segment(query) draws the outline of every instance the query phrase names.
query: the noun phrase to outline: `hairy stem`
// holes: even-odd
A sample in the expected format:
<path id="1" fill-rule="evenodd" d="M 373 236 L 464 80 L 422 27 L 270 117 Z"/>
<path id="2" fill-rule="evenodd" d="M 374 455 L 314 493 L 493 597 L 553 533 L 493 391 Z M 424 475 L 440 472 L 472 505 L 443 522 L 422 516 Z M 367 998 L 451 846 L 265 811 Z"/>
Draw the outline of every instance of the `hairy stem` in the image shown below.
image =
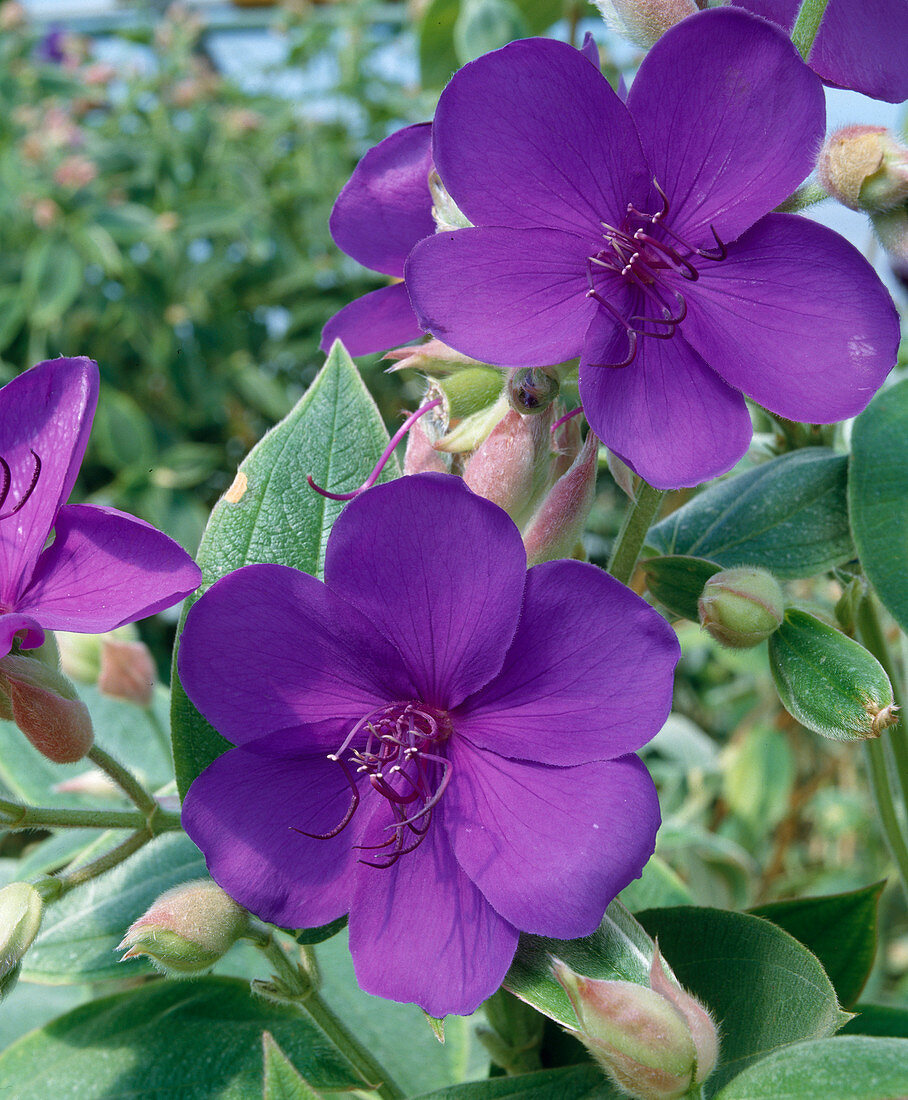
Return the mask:
<path id="1" fill-rule="evenodd" d="M 804 60 L 807 60 L 819 29 L 826 9 L 828 0 L 802 0 L 796 21 L 792 30 L 792 41 Z"/>
<path id="2" fill-rule="evenodd" d="M 828 193 L 819 184 L 808 182 L 798 188 L 776 208 L 776 212 L 787 212 L 796 213 L 819 203 L 829 198 Z"/>
<path id="3" fill-rule="evenodd" d="M 127 811 L 28 806 L 0 800 L 0 830 L 17 830 L 29 828 L 89 828 L 112 829 L 142 829 L 148 826 L 154 835 L 168 831 L 179 829 L 181 825 L 179 814 L 170 812 L 157 807 L 150 823 L 144 813 L 137 811 Z"/>
<path id="4" fill-rule="evenodd" d="M 152 796 L 141 784 L 132 773 L 122 766 L 96 744 L 88 751 L 88 757 L 117 784 L 126 795 L 145 815 L 147 819 L 158 810 L 157 804 Z"/>
<path id="5" fill-rule="evenodd" d="M 616 540 L 607 569 L 614 578 L 626 585 L 630 582 L 647 533 L 655 517 L 664 494 L 663 490 L 657 490 L 642 480 L 636 498 L 629 507 Z"/>

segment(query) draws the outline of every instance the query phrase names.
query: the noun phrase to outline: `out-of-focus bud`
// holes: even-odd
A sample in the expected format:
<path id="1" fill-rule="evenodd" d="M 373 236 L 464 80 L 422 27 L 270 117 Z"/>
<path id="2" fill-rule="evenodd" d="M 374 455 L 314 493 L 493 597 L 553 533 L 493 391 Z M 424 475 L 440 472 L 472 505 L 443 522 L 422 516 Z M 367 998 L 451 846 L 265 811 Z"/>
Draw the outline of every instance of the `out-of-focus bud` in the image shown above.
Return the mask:
<path id="1" fill-rule="evenodd" d="M 554 484 L 524 531 L 523 536 L 529 565 L 562 558 L 578 556 L 581 536 L 594 501 L 598 462 L 598 439 L 590 430 L 582 448 L 571 466 Z"/>
<path id="2" fill-rule="evenodd" d="M 59 650 L 59 665 L 65 675 L 76 682 L 90 684 L 96 684 L 101 672 L 102 649 L 108 640 L 123 642 L 138 642 L 139 636 L 136 627 L 132 624 L 127 624 L 111 631 L 100 634 L 90 635 L 62 632 L 56 632 L 54 636 Z"/>
<path id="3" fill-rule="evenodd" d="M 94 798 L 122 798 L 123 793 L 120 787 L 105 773 L 95 767 L 79 775 L 68 779 L 54 785 L 52 789 L 56 792 L 63 793 L 75 793 L 85 795 Z"/>
<path id="4" fill-rule="evenodd" d="M 908 198 L 908 149 L 884 128 L 865 125 L 852 125 L 837 130 L 828 137 L 821 151 L 817 164 L 817 171 L 820 182 L 833 198 L 852 209 L 880 213 L 898 206 Z"/>
<path id="5" fill-rule="evenodd" d="M 775 632 L 781 624 L 784 612 L 784 596 L 778 583 L 769 572 L 757 568 L 739 567 L 715 573 L 706 583 L 698 602 L 700 626 L 724 646 L 732 648 L 749 648 L 759 644 Z"/>
<path id="6" fill-rule="evenodd" d="M 135 703 L 147 707 L 151 704 L 156 678 L 156 669 L 150 652 L 145 644 L 140 641 L 130 641 L 106 636 L 102 643 L 98 688 L 103 694 Z"/>
<path id="7" fill-rule="evenodd" d="M 696 0 L 593 0 L 596 6 L 611 29 L 629 39 L 641 48 L 648 49 L 668 30 L 683 19 L 699 10 Z"/>
<path id="8" fill-rule="evenodd" d="M 33 210 L 33 217 L 36 227 L 40 229 L 47 229 L 58 221 L 62 213 L 61 208 L 54 200 L 47 198 L 36 200 Z"/>
<path id="9" fill-rule="evenodd" d="M 404 346 L 386 353 L 382 358 L 395 361 L 392 367 L 387 368 L 387 373 L 393 373 L 405 369 L 416 369 L 431 377 L 440 378 L 467 367 L 477 367 L 485 365 L 456 351 L 437 339 L 433 338 L 421 344 Z"/>
<path id="10" fill-rule="evenodd" d="M 567 993 L 581 1026 L 578 1037 L 619 1087 L 636 1100 L 676 1100 L 704 1081 L 714 1067 L 718 1056 L 718 1032 L 707 1010 L 666 975 L 657 947 L 651 967 L 649 988 L 631 982 L 593 979 L 577 974 L 559 960 L 554 963 L 554 974 Z"/>
<path id="11" fill-rule="evenodd" d="M 85 67 L 82 72 L 82 77 L 86 84 L 90 86 L 103 86 L 110 82 L 117 74 L 116 68 L 111 64 L 104 62 L 93 62 Z"/>
<path id="12" fill-rule="evenodd" d="M 471 489 L 502 507 L 520 528 L 533 514 L 551 480 L 554 457 L 551 445 L 551 409 L 541 416 L 523 416 L 510 408 L 466 462 L 463 479 Z"/>
<path id="13" fill-rule="evenodd" d="M 540 368 L 523 368 L 515 369 L 510 372 L 506 386 L 507 397 L 512 408 L 522 414 L 535 414 L 547 411 L 557 397 L 560 389 L 559 373 L 551 367 Z"/>
<path id="14" fill-rule="evenodd" d="M 908 284 L 908 203 L 884 213 L 871 215 L 871 222 L 883 248 L 886 252 L 893 270 L 898 278 Z"/>
<path id="15" fill-rule="evenodd" d="M 17 981 L 23 957 L 38 933 L 42 916 L 43 905 L 41 896 L 34 886 L 23 882 L 15 882 L 0 890 L 0 1002 L 11 991 Z"/>
<path id="16" fill-rule="evenodd" d="M 448 193 L 437 172 L 433 169 L 430 173 L 428 179 L 429 188 L 433 203 L 432 212 L 438 231 L 446 231 L 470 227 L 473 225 L 459 209 L 454 201 Z"/>
<path id="17" fill-rule="evenodd" d="M 55 763 L 71 763 L 83 758 L 93 744 L 93 728 L 88 710 L 78 698 L 73 685 L 62 673 L 33 658 L 9 654 L 0 661 L 0 690 L 9 701 L 12 719 L 36 749 Z"/>
<path id="18" fill-rule="evenodd" d="M 448 466 L 451 457 L 435 450 L 429 437 L 421 423 L 418 421 L 409 429 L 403 467 L 404 475 L 423 473 L 450 473 Z"/>
<path id="19" fill-rule="evenodd" d="M 248 929 L 249 915 L 213 881 L 202 879 L 185 883 L 162 894 L 143 915 L 130 926 L 117 950 L 126 949 L 123 959 L 146 955 L 154 965 L 165 973 L 178 976 L 196 974 L 207 971 Z"/>
<path id="20" fill-rule="evenodd" d="M 54 174 L 54 180 L 61 186 L 76 189 L 86 186 L 98 176 L 98 169 L 95 163 L 88 158 L 80 155 L 74 155 L 65 158 L 60 164 Z"/>
<path id="21" fill-rule="evenodd" d="M 0 31 L 11 31 L 16 30 L 26 25 L 27 21 L 27 14 L 23 6 L 14 0 L 8 0 L 0 6 Z"/>

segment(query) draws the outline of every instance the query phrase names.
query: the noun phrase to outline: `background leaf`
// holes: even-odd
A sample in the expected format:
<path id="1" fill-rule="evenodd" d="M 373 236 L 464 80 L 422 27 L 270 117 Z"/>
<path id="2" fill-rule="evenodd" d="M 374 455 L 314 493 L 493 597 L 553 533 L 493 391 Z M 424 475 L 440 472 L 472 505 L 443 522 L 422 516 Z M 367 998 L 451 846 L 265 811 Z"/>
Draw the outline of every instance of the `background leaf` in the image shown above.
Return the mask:
<path id="1" fill-rule="evenodd" d="M 645 574 L 647 587 L 653 597 L 674 615 L 696 622 L 699 620 L 698 601 L 706 582 L 716 573 L 721 571 L 721 566 L 705 559 L 680 555 L 670 555 L 644 559 L 640 564 Z"/>
<path id="2" fill-rule="evenodd" d="M 596 1066 L 584 1065 L 519 1075 L 515 1077 L 502 1077 L 468 1083 L 443 1089 L 421 1096 L 418 1100 L 513 1100 L 601 1100 L 619 1100 L 621 1094 L 604 1077 L 602 1072 Z"/>

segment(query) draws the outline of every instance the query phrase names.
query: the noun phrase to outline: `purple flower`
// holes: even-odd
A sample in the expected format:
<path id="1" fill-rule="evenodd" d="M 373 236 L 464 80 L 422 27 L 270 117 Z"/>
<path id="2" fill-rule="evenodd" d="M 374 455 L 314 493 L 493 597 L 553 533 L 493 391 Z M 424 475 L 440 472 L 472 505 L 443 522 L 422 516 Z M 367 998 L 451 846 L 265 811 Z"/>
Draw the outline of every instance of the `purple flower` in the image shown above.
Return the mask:
<path id="1" fill-rule="evenodd" d="M 352 258 L 371 269 L 402 280 L 406 258 L 415 243 L 435 231 L 428 177 L 432 167 L 430 124 L 419 124 L 397 131 L 365 154 L 335 202 L 329 224 L 335 243 Z M 335 339 L 341 338 L 351 355 L 364 355 L 394 347 L 423 335 L 409 302 L 405 285 L 401 282 L 368 293 L 343 308 L 328 321 L 322 333 L 321 349 L 327 352 Z"/>
<path id="2" fill-rule="evenodd" d="M 197 778 L 184 800 L 183 825 L 205 854 L 213 878 L 240 903 L 267 920 L 289 927 L 319 926 L 349 912 L 350 944 L 359 982 L 365 990 L 392 999 L 417 1002 L 433 1016 L 471 1012 L 502 983 L 521 931 L 571 938 L 592 932 L 610 900 L 641 871 L 652 850 L 660 813 L 652 780 L 634 752 L 657 732 L 668 714 L 678 645 L 669 625 L 635 595 L 594 566 L 573 561 L 550 562 L 528 570 L 519 531 L 504 512 L 450 475 L 422 473 L 370 489 L 351 502 L 333 526 L 327 548 L 324 581 L 279 565 L 250 565 L 218 581 L 190 610 L 179 654 L 181 683 L 207 719 L 236 745 Z"/>
<path id="3" fill-rule="evenodd" d="M 483 361 L 518 367 L 554 363 L 580 355 L 580 393 L 589 423 L 602 441 L 639 474 L 660 489 L 694 484 L 727 471 L 745 452 L 752 434 L 744 393 L 776 414 L 798 421 L 833 422 L 861 412 L 894 363 L 900 330 L 893 303 L 865 259 L 837 234 L 802 217 L 769 213 L 811 170 L 824 130 L 823 87 L 777 27 L 733 7 L 693 15 L 667 32 L 645 59 L 624 105 L 595 67 L 568 45 L 539 39 L 516 42 L 463 67 L 443 92 L 433 126 L 435 164 L 450 195 L 476 227 L 438 234 L 416 246 L 406 267 L 407 286 L 422 326 L 456 349 Z"/>
<path id="4" fill-rule="evenodd" d="M 856 90 L 874 98 L 896 103 L 908 99 L 908 3 L 903 0 L 830 0 L 808 58 L 808 64 L 826 83 Z M 790 33 L 798 13 L 801 0 L 733 0 L 736 5 L 771 20 Z"/>
<path id="5" fill-rule="evenodd" d="M 197 587 L 202 575 L 190 557 L 169 538 L 143 521 L 110 508 L 83 504 L 66 505 L 84 453 L 98 397 L 99 379 L 97 364 L 85 357 L 44 361 L 0 388 L 0 659 L 9 653 L 18 634 L 23 650 L 43 644 L 45 629 L 90 633 L 104 632 L 171 606 Z"/>

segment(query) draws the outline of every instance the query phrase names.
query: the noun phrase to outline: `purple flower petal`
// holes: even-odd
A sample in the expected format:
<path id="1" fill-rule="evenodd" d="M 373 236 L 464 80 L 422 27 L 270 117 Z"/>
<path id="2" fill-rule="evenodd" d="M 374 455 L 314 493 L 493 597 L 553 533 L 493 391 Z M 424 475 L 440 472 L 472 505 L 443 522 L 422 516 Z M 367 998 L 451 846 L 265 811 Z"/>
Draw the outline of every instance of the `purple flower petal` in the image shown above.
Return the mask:
<path id="1" fill-rule="evenodd" d="M 230 741 L 241 745 L 282 728 L 334 719 L 351 725 L 392 700 L 411 697 L 415 693 L 396 650 L 364 616 L 310 575 L 279 565 L 250 565 L 227 575 L 210 588 L 191 608 L 181 640 L 178 661 L 180 681 L 196 707 Z"/>
<path id="2" fill-rule="evenodd" d="M 420 243 L 412 252 L 406 268 L 407 287 L 421 326 L 461 352 L 487 362 L 519 367 L 558 362 L 579 354 L 583 336 L 597 307 L 587 296 L 587 257 L 599 250 L 599 243 L 559 230 L 484 227 L 441 233 Z"/>
<path id="3" fill-rule="evenodd" d="M 728 258 L 714 266 L 702 265 L 699 281 L 688 291 L 689 314 L 682 327 L 683 336 L 726 380 L 771 411 L 792 420 L 827 423 L 854 416 L 864 408 L 895 363 L 899 339 L 899 319 L 890 297 L 869 264 L 854 247 L 833 231 L 796 215 L 772 214 L 764 218 L 729 248 Z"/>
<path id="4" fill-rule="evenodd" d="M 858 91 L 875 98 L 895 103 L 908 99 L 908 34 L 905 29 L 908 16 L 904 0 L 830 0 L 808 59 L 809 66 L 829 83 Z M 801 0 L 735 0 L 736 5 L 771 20 L 790 32 L 793 27 Z"/>
<path id="5" fill-rule="evenodd" d="M 639 877 L 654 848 L 660 813 L 655 787 L 645 767 L 635 755 L 563 769 L 505 759 L 476 750 L 457 739 L 451 744 L 450 759 L 455 778 L 445 808 L 445 822 L 458 863 L 501 915 L 525 932 L 571 939 L 592 933 L 599 924 L 607 906 L 632 879 Z"/>
<path id="6" fill-rule="evenodd" d="M 661 38 L 646 57 L 631 87 L 628 103 L 659 184 L 669 197 L 670 212 L 665 222 L 696 246 L 714 244 L 710 224 L 727 243 L 786 198 L 812 170 L 826 122 L 823 89 L 814 74 L 805 66 L 788 38 L 776 27 L 735 8 L 705 11 L 681 21 Z"/>
<path id="7" fill-rule="evenodd" d="M 666 489 L 695 485 L 728 471 L 746 451 L 753 434 L 744 399 L 707 366 L 685 341 L 690 323 L 689 317 L 671 339 L 638 338 L 636 359 L 627 367 L 614 369 L 594 366 L 588 362 L 618 362 L 627 353 L 627 336 L 615 326 L 610 327 L 613 343 L 597 346 L 590 337 L 580 372 L 580 395 L 588 421 L 601 440 L 644 479 L 656 487 Z"/>
<path id="8" fill-rule="evenodd" d="M 518 934 L 514 926 L 501 917 L 457 864 L 444 829 L 434 822 L 422 844 L 388 868 L 361 866 L 357 868 L 350 914 L 350 946 L 358 982 L 365 991 L 386 998 L 419 1004 L 430 1016 L 469 1015 L 500 986 L 516 951 Z M 387 836 L 383 829 L 387 816 L 379 807 L 365 833 L 363 843 L 375 844 Z M 356 854 L 367 860 L 375 855 L 365 850 Z"/>
<path id="9" fill-rule="evenodd" d="M 23 613 L 36 615 L 46 629 L 99 633 L 148 616 L 176 603 L 197 588 L 201 580 L 201 571 L 188 554 L 170 538 L 139 519 L 113 509 L 82 504 L 61 507 L 56 520 L 54 541 L 42 554 L 18 606 Z"/>
<path id="10" fill-rule="evenodd" d="M 263 919 L 288 927 L 313 927 L 330 922 L 348 911 L 352 889 L 353 844 L 358 833 L 356 818 L 340 835 L 328 840 L 315 839 L 295 830 L 319 834 L 330 832 L 343 820 L 350 804 L 351 790 L 338 765 L 321 754 L 306 753 L 306 729 L 281 731 L 221 755 L 192 783 L 182 806 L 183 827 L 205 855 L 210 874 L 235 900 Z"/>
<path id="11" fill-rule="evenodd" d="M 421 336 L 422 331 L 411 306 L 406 287 L 402 282 L 367 293 L 348 304 L 330 318 L 323 329 L 320 347 L 327 354 L 336 339 L 340 339 L 351 356 L 367 355 L 397 347 Z"/>
<path id="12" fill-rule="evenodd" d="M 0 539 L 0 610 L 15 608 L 50 532 L 58 509 L 72 491 L 86 445 L 98 397 L 99 377 L 97 364 L 86 358 L 47 360 L 18 376 L 0 390 L 0 456 L 10 468 L 11 480 L 6 498 L 0 506 Z M 8 515 L 31 486 L 37 467 L 35 453 L 40 464 L 37 480 L 24 506 L 14 515 Z"/>
<path id="13" fill-rule="evenodd" d="M 404 261 L 414 244 L 435 231 L 428 180 L 432 165 L 431 145 L 432 125 L 427 123 L 408 127 L 394 133 L 367 152 L 361 160 L 335 202 L 329 224 L 333 240 L 346 253 L 368 268 L 392 276 L 402 277 Z"/>
<path id="14" fill-rule="evenodd" d="M 605 79 L 581 52 L 563 43 L 542 39 L 517 41 L 464 66 L 453 77 L 440 98 L 433 126 L 434 159 L 444 184 L 464 214 L 474 223 L 516 227 L 548 227 L 598 236 L 601 218 L 616 223 L 623 215 L 628 201 L 641 200 L 648 192 L 651 175 L 628 111 Z"/>
<path id="15" fill-rule="evenodd" d="M 25 649 L 37 648 L 43 644 L 45 639 L 45 634 L 39 623 L 29 616 L 13 612 L 11 613 L 0 613 L 0 658 L 4 657 L 11 651 L 14 639 L 19 636 L 20 648 Z"/>
<path id="16" fill-rule="evenodd" d="M 671 708 L 672 674 L 680 650 L 672 628 L 638 596 L 594 566 L 574 561 L 557 561 L 536 566 L 528 571 L 523 616 L 501 672 L 493 682 L 465 701 L 452 716 L 457 734 L 502 756 L 561 766 L 619 757 L 642 746 L 660 730 Z"/>
<path id="17" fill-rule="evenodd" d="M 526 558 L 520 534 L 507 514 L 489 501 L 472 493 L 459 478 L 440 474 L 411 475 L 374 488 L 350 502 L 335 523 L 328 541 L 325 565 L 325 583 L 334 593 L 351 603 L 398 648 L 416 687 L 415 697 L 434 707 L 449 709 L 497 675 L 515 633 L 523 598 Z"/>

